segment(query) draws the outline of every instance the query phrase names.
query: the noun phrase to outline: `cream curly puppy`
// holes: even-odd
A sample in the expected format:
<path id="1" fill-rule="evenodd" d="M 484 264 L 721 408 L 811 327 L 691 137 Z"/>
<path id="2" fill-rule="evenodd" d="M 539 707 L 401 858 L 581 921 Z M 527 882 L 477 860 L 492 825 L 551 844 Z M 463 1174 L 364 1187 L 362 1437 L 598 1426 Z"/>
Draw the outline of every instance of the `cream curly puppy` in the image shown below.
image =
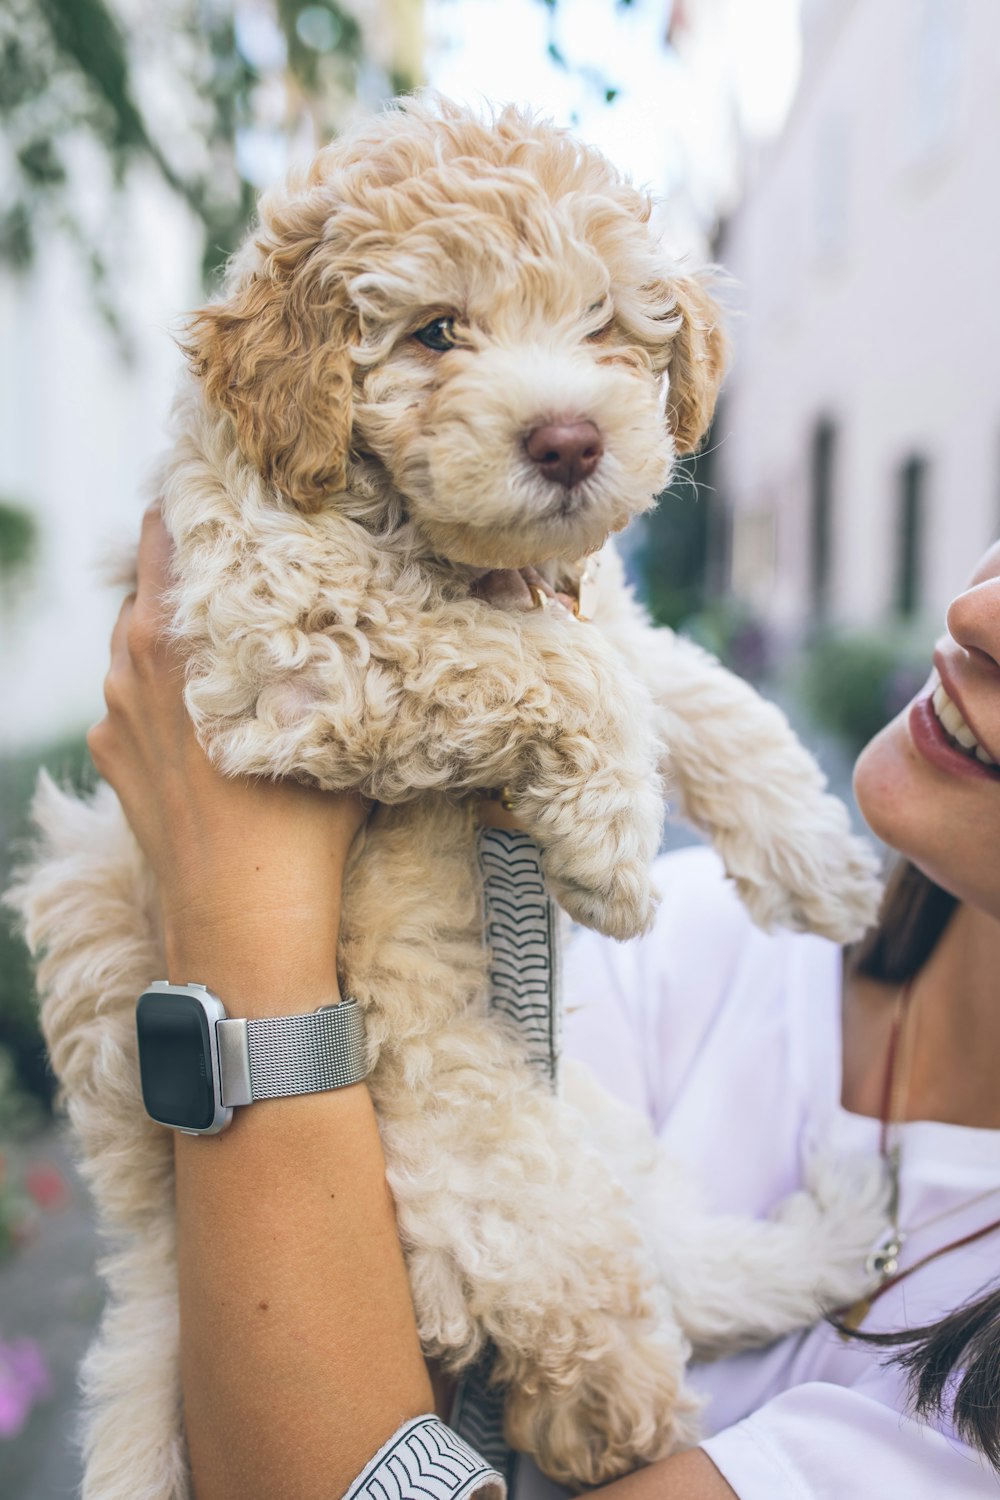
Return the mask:
<path id="1" fill-rule="evenodd" d="M 192 371 L 177 401 L 173 446 L 158 478 L 165 518 L 176 542 L 175 628 L 191 653 L 186 698 L 203 743 L 226 772 L 304 777 L 327 788 L 361 789 L 381 804 L 349 871 L 341 945 L 344 990 L 366 1007 L 376 1101 L 425 1350 L 457 1372 L 493 1345 L 511 1441 L 557 1478 L 577 1485 L 601 1482 L 694 1438 L 695 1406 L 682 1381 L 691 1344 L 711 1353 L 778 1336 L 857 1292 L 856 1265 L 879 1223 L 858 1210 L 854 1185 L 830 1172 L 770 1225 L 709 1221 L 643 1129 L 575 1074 L 554 1097 L 488 1007 L 481 896 L 465 793 L 506 785 L 521 823 L 539 843 L 550 888 L 571 916 L 620 938 L 643 931 L 655 906 L 648 867 L 660 841 L 665 776 L 682 811 L 711 835 L 755 917 L 851 939 L 872 917 L 878 896 L 871 860 L 780 715 L 695 647 L 647 624 L 607 547 L 582 621 L 558 605 L 526 612 L 485 603 L 474 586 L 490 569 L 537 567 L 555 588 L 576 592 L 584 562 L 664 488 L 677 455 L 694 450 L 709 422 L 725 360 L 717 310 L 703 281 L 677 271 L 651 235 L 649 199 L 568 134 L 510 108 L 488 121 L 426 97 L 392 108 L 323 151 L 303 178 L 268 195 L 220 300 L 195 315 L 187 342 Z M 162 968 L 151 879 L 107 787 L 80 803 L 46 787 L 38 802 L 45 844 L 17 894 L 40 964 L 44 1027 L 104 1220 L 118 1247 L 105 1268 L 112 1298 L 84 1373 L 89 1406 L 87 1497 L 114 1500 L 178 1500 L 188 1493 L 180 1415 L 170 1141 L 140 1110 L 134 1037 L 134 998 Z"/>

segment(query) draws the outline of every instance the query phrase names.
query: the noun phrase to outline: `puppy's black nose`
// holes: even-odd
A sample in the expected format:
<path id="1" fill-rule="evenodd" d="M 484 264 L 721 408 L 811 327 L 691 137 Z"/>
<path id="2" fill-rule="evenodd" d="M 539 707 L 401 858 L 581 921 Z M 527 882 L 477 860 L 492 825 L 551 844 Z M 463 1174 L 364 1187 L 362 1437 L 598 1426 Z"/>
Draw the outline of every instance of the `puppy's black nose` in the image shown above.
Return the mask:
<path id="1" fill-rule="evenodd" d="M 588 477 L 594 472 L 603 453 L 603 443 L 600 432 L 591 421 L 578 421 L 566 423 L 551 423 L 532 429 L 525 441 L 526 451 L 547 478 L 569 489 Z"/>

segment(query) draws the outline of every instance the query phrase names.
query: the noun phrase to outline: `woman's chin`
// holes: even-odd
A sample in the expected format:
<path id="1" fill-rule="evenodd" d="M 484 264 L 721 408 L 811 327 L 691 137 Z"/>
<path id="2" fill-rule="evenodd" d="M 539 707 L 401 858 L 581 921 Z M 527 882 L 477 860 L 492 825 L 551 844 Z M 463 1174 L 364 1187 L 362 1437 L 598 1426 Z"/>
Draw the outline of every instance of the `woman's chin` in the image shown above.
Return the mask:
<path id="1" fill-rule="evenodd" d="M 853 784 L 858 807 L 872 832 L 889 846 L 906 854 L 907 833 L 917 833 L 920 824 L 926 823 L 926 807 L 922 815 L 921 808 L 931 791 L 921 777 L 922 768 L 907 729 L 908 707 L 878 733 L 861 752 L 854 769 Z"/>

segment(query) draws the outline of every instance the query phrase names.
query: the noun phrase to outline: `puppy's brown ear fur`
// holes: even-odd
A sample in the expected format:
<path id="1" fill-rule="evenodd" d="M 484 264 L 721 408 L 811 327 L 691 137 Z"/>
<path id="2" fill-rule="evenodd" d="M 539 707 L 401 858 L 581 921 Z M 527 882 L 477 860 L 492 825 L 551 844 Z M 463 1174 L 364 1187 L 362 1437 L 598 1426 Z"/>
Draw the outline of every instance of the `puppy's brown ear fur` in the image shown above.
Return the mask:
<path id="1" fill-rule="evenodd" d="M 194 313 L 183 347 L 196 374 L 203 380 L 207 399 L 233 416 L 240 448 L 260 472 L 305 511 L 316 511 L 329 491 L 343 488 L 351 425 L 351 366 L 347 350 L 351 321 L 344 307 L 323 291 L 319 275 L 311 269 L 307 252 L 295 261 L 272 255 L 231 298 Z"/>
<path id="2" fill-rule="evenodd" d="M 672 339 L 669 367 L 668 420 L 679 455 L 694 453 L 709 429 L 728 358 L 728 341 L 722 327 L 721 309 L 702 280 L 695 277 L 679 277 L 671 283 L 682 324 Z"/>

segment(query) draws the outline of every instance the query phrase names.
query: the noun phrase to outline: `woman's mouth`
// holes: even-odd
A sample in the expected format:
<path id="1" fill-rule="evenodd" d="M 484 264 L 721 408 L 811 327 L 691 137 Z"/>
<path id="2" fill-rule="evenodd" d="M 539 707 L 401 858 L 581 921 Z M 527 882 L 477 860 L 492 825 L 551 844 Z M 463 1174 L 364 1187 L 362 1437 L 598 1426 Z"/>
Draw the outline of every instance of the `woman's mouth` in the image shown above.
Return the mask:
<path id="1" fill-rule="evenodd" d="M 931 764 L 952 774 L 977 779 L 1000 780 L 1000 767 L 986 749 L 980 745 L 935 673 L 935 681 L 930 692 L 915 702 L 909 716 L 910 733 L 917 749 Z"/>

